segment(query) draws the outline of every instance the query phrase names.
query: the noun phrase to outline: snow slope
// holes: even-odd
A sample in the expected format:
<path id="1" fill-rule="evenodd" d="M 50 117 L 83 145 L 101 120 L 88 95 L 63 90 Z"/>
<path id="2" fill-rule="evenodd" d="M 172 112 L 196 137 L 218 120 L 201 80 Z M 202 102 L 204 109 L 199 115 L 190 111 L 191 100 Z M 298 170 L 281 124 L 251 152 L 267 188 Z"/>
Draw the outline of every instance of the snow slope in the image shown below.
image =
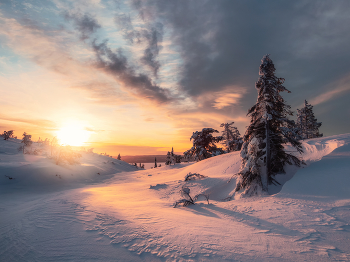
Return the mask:
<path id="1" fill-rule="evenodd" d="M 10 155 L 10 148 L 4 148 L 5 141 L 0 144 L 0 199 L 0 261 L 7 261 L 224 261 L 350 261 L 349 239 L 350 235 L 350 134 L 307 140 L 303 144 L 307 166 L 299 169 L 289 168 L 287 174 L 279 180 L 286 182 L 280 192 L 270 196 L 224 201 L 226 197 L 231 195 L 235 185 L 234 174 L 239 170 L 240 160 L 238 153 L 225 154 L 192 164 L 184 164 L 148 170 L 118 173 L 103 180 L 99 175 L 92 177 L 98 167 L 107 171 L 110 164 L 101 162 L 98 155 L 87 156 L 85 164 L 91 164 L 91 170 L 85 166 L 68 167 L 63 179 L 68 179 L 72 167 L 80 178 L 76 183 L 67 183 L 52 187 L 52 183 L 59 181 L 52 173 L 48 173 L 50 179 L 40 180 L 40 187 L 49 188 L 38 192 L 37 179 L 29 178 L 37 176 L 33 170 L 44 165 L 44 159 L 22 161 L 18 154 Z M 181 199 L 180 190 L 184 185 L 191 189 L 191 195 L 204 192 L 210 195 L 209 205 L 204 198 L 193 206 L 173 208 L 174 202 Z M 190 172 L 205 175 L 204 179 L 184 182 L 184 177 Z M 12 170 L 21 167 L 20 171 L 25 172 L 24 161 L 30 167 L 26 177 L 26 183 L 22 182 L 23 174 Z M 17 180 L 4 179 L 3 173 L 10 170 Z M 89 178 L 84 180 L 84 174 L 78 174 L 81 168 L 86 168 L 85 173 Z M 117 170 L 127 172 L 126 167 Z M 58 168 L 52 165 L 47 169 Z"/>
<path id="2" fill-rule="evenodd" d="M 33 190 L 38 191 L 50 191 L 54 189 L 59 190 L 63 188 L 72 188 L 89 184 L 100 182 L 116 173 L 132 171 L 138 170 L 136 168 L 123 161 L 118 160 L 113 158 L 93 153 L 88 153 L 84 151 L 79 151 L 81 156 L 78 160 L 79 164 L 70 165 L 64 164 L 56 165 L 55 160 L 50 158 L 50 148 L 46 148 L 42 145 L 33 142 L 33 147 L 43 151 L 38 155 L 24 154 L 18 151 L 18 147 L 21 145 L 20 140 L 14 139 L 7 141 L 0 139 L 0 191 L 10 190 L 11 192 L 15 189 L 29 191 Z"/>

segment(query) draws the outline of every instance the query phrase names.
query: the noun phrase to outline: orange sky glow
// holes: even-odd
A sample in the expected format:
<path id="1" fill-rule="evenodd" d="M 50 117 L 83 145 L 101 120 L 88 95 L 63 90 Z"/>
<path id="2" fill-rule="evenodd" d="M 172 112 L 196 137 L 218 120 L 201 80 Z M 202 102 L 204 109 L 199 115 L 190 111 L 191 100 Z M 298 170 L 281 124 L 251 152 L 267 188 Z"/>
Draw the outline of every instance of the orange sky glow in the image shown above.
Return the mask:
<path id="1" fill-rule="evenodd" d="M 285 16 L 265 17 L 268 13 L 227 2 L 233 8 L 227 8 L 220 2 L 176 3 L 175 13 L 172 5 L 154 5 L 145 0 L 136 5 L 133 1 L 88 0 L 84 1 L 57 0 L 51 1 L 8 1 L 0 4 L 0 132 L 11 129 L 19 139 L 24 132 L 32 135 L 33 140 L 57 137 L 65 144 L 94 148 L 94 152 L 118 155 L 166 154 L 173 146 L 176 153 L 182 153 L 192 146 L 190 139 L 193 132 L 209 127 L 221 131 L 220 124 L 233 122 L 243 136 L 249 122 L 246 111 L 255 103 L 257 95 L 255 87 L 261 58 L 269 52 L 276 68 L 276 76 L 286 78 L 285 85 L 292 93 L 283 95 L 294 112 L 307 100 L 313 105 L 318 120 L 324 123 L 320 132 L 329 135 L 349 132 L 350 111 L 342 108 L 347 108 L 350 89 L 350 62 L 343 57 L 348 48 L 347 14 L 340 15 L 348 9 L 329 4 L 311 4 L 307 8 L 291 3 L 276 5 Z M 314 9 L 326 15 L 313 16 Z M 193 10 L 202 9 L 193 16 Z M 272 21 L 267 25 L 259 21 Z M 252 41 L 257 34 L 259 41 Z"/>

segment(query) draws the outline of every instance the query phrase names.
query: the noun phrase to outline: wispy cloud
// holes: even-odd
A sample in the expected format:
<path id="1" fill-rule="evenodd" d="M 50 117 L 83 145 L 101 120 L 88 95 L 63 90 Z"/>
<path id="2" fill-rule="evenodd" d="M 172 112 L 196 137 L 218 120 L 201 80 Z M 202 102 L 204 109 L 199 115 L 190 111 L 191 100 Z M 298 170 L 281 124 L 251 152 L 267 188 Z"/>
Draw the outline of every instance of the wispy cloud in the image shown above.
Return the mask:
<path id="1" fill-rule="evenodd" d="M 21 118 L 8 116 L 1 114 L 0 115 L 0 120 L 10 121 L 12 122 L 23 123 L 32 125 L 37 126 L 42 128 L 51 129 L 56 129 L 57 127 L 56 123 L 55 123 L 52 121 L 44 119 L 26 118 Z"/>
<path id="2" fill-rule="evenodd" d="M 227 93 L 229 94 L 224 94 L 220 96 L 215 99 L 213 107 L 217 109 L 221 109 L 228 106 L 231 106 L 238 103 L 240 98 L 243 96 L 241 94 L 233 93 Z"/>
<path id="3" fill-rule="evenodd" d="M 129 66 L 127 58 L 123 53 L 121 49 L 116 51 L 112 51 L 108 46 L 106 41 L 99 44 L 93 41 L 93 46 L 97 59 L 97 67 L 102 70 L 110 74 L 128 90 L 135 95 L 147 99 L 155 101 L 153 102 L 162 103 L 167 102 L 172 99 L 169 96 L 170 93 L 166 90 L 154 84 L 150 78 L 150 77 L 145 74 L 141 73 L 136 73 L 134 69 Z"/>
<path id="4" fill-rule="evenodd" d="M 329 86 L 331 90 L 327 91 L 324 93 L 319 95 L 314 98 L 310 99 L 310 104 L 315 105 L 321 104 L 333 99 L 342 94 L 350 91 L 350 75 L 349 75 L 337 81 L 329 85 Z"/>
<path id="5" fill-rule="evenodd" d="M 74 13 L 66 11 L 62 13 L 66 19 L 69 20 L 73 21 L 74 24 L 76 28 L 80 33 L 81 34 L 80 39 L 85 40 L 91 37 L 91 35 L 95 33 L 101 26 L 93 16 L 87 13 L 84 14 L 80 13 Z"/>
<path id="6" fill-rule="evenodd" d="M 6 36 L 7 45 L 11 47 L 13 51 L 20 55 L 29 59 L 39 65 L 63 76 L 70 83 L 71 87 L 88 91 L 87 97 L 91 97 L 95 102 L 112 104 L 117 102 L 124 103 L 127 101 L 132 101 L 129 94 L 120 90 L 120 85 L 118 80 L 107 75 L 103 72 L 97 71 L 97 63 L 92 62 L 91 59 L 82 59 L 74 52 L 78 44 L 71 37 L 70 33 L 58 28 L 54 35 L 52 31 L 48 32 L 43 28 L 24 25 L 19 21 L 15 19 L 7 18 L 0 13 L 0 24 L 1 22 L 0 35 Z M 84 15 L 79 15 L 77 19 L 82 23 L 78 28 L 83 36 L 88 38 L 88 34 L 94 32 L 82 25 L 85 20 Z M 94 55 L 93 50 L 87 52 L 87 57 Z M 99 28 L 96 26 L 90 25 L 86 27 Z"/>
<path id="7" fill-rule="evenodd" d="M 96 133 L 106 131 L 104 130 L 94 129 L 89 127 L 85 127 L 85 130 L 91 132 L 95 132 Z"/>
<path id="8" fill-rule="evenodd" d="M 143 53 L 140 60 L 143 64 L 150 68 L 156 78 L 160 67 L 160 63 L 157 59 L 162 46 L 161 44 L 163 39 L 163 24 L 159 22 L 154 22 L 152 23 L 145 19 L 140 19 L 143 21 L 138 21 L 139 26 L 136 30 L 133 24 L 133 18 L 129 15 L 124 14 L 126 13 L 122 13 L 115 16 L 115 21 L 118 27 L 123 31 L 123 35 L 126 40 L 131 44 L 136 44 L 144 46 Z M 142 17 L 141 13 L 138 15 Z"/>

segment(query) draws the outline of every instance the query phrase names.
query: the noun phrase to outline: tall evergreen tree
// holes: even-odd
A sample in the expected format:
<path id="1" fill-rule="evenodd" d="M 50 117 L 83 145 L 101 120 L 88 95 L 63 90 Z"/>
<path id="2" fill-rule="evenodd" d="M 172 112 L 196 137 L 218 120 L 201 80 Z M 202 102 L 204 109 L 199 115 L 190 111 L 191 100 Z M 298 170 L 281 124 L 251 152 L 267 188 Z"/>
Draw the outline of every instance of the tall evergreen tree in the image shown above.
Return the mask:
<path id="1" fill-rule="evenodd" d="M 303 162 L 294 155 L 285 152 L 283 144 L 289 141 L 298 152 L 302 153 L 301 143 L 296 140 L 291 127 L 295 126 L 294 121 L 288 119 L 288 116 L 293 114 L 289 107 L 279 93 L 285 91 L 291 93 L 283 86 L 284 78 L 278 78 L 274 75 L 275 69 L 274 65 L 268 54 L 263 57 L 259 72 L 260 77 L 255 86 L 258 92 L 258 98 L 256 104 L 247 112 L 251 118 L 251 122 L 244 136 L 244 142 L 241 152 L 242 162 L 237 185 L 235 191 L 239 191 L 244 195 L 249 196 L 264 193 L 268 193 L 268 185 L 278 183 L 274 178 L 276 174 L 285 173 L 284 166 L 287 164 L 294 164 L 298 166 Z"/>
<path id="2" fill-rule="evenodd" d="M 155 163 L 154 168 L 157 168 L 157 161 L 155 156 Z"/>
<path id="3" fill-rule="evenodd" d="M 236 151 L 240 150 L 243 142 L 242 138 L 237 128 L 233 126 L 231 126 L 235 123 L 233 122 L 229 123 L 223 123 L 219 126 L 224 128 L 223 132 L 222 130 L 223 144 L 225 145 L 227 153 L 228 152 Z"/>
<path id="4" fill-rule="evenodd" d="M 319 133 L 319 128 L 321 127 L 322 123 L 323 122 L 317 122 L 317 120 L 314 115 L 313 110 L 313 106 L 309 104 L 308 103 L 305 99 L 305 103 L 303 108 L 299 109 L 297 109 L 297 125 L 300 131 L 301 138 L 304 139 L 314 138 L 318 137 L 322 137 L 324 135 L 321 133 Z"/>

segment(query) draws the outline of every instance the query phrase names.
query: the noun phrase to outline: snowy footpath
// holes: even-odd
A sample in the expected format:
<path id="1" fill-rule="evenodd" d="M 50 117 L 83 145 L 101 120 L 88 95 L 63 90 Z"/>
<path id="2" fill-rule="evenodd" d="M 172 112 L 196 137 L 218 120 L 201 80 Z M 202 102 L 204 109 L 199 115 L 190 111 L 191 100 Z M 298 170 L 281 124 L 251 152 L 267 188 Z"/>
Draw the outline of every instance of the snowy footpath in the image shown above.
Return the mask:
<path id="1" fill-rule="evenodd" d="M 287 167 L 287 174 L 277 177 L 284 187 L 270 188 L 274 195 L 252 198 L 234 199 L 233 192 L 236 183 L 234 175 L 239 170 L 240 160 L 238 152 L 217 156 L 197 163 L 183 164 L 147 170 L 138 170 L 124 162 L 90 153 L 83 153 L 79 165 L 69 166 L 57 166 L 47 157 L 20 154 L 14 149 L 19 145 L 14 141 L 0 141 L 0 261 L 350 261 L 350 134 L 331 136 L 303 141 L 304 151 L 303 157 L 307 165 L 303 168 Z M 173 204 L 182 198 L 180 191 L 183 186 L 189 187 L 191 196 L 201 193 L 209 195 L 209 204 L 204 197 L 191 206 L 173 208 Z M 201 179 L 185 181 L 185 176 L 191 172 L 206 176 Z M 226 201 L 232 195 L 234 200 Z"/>

